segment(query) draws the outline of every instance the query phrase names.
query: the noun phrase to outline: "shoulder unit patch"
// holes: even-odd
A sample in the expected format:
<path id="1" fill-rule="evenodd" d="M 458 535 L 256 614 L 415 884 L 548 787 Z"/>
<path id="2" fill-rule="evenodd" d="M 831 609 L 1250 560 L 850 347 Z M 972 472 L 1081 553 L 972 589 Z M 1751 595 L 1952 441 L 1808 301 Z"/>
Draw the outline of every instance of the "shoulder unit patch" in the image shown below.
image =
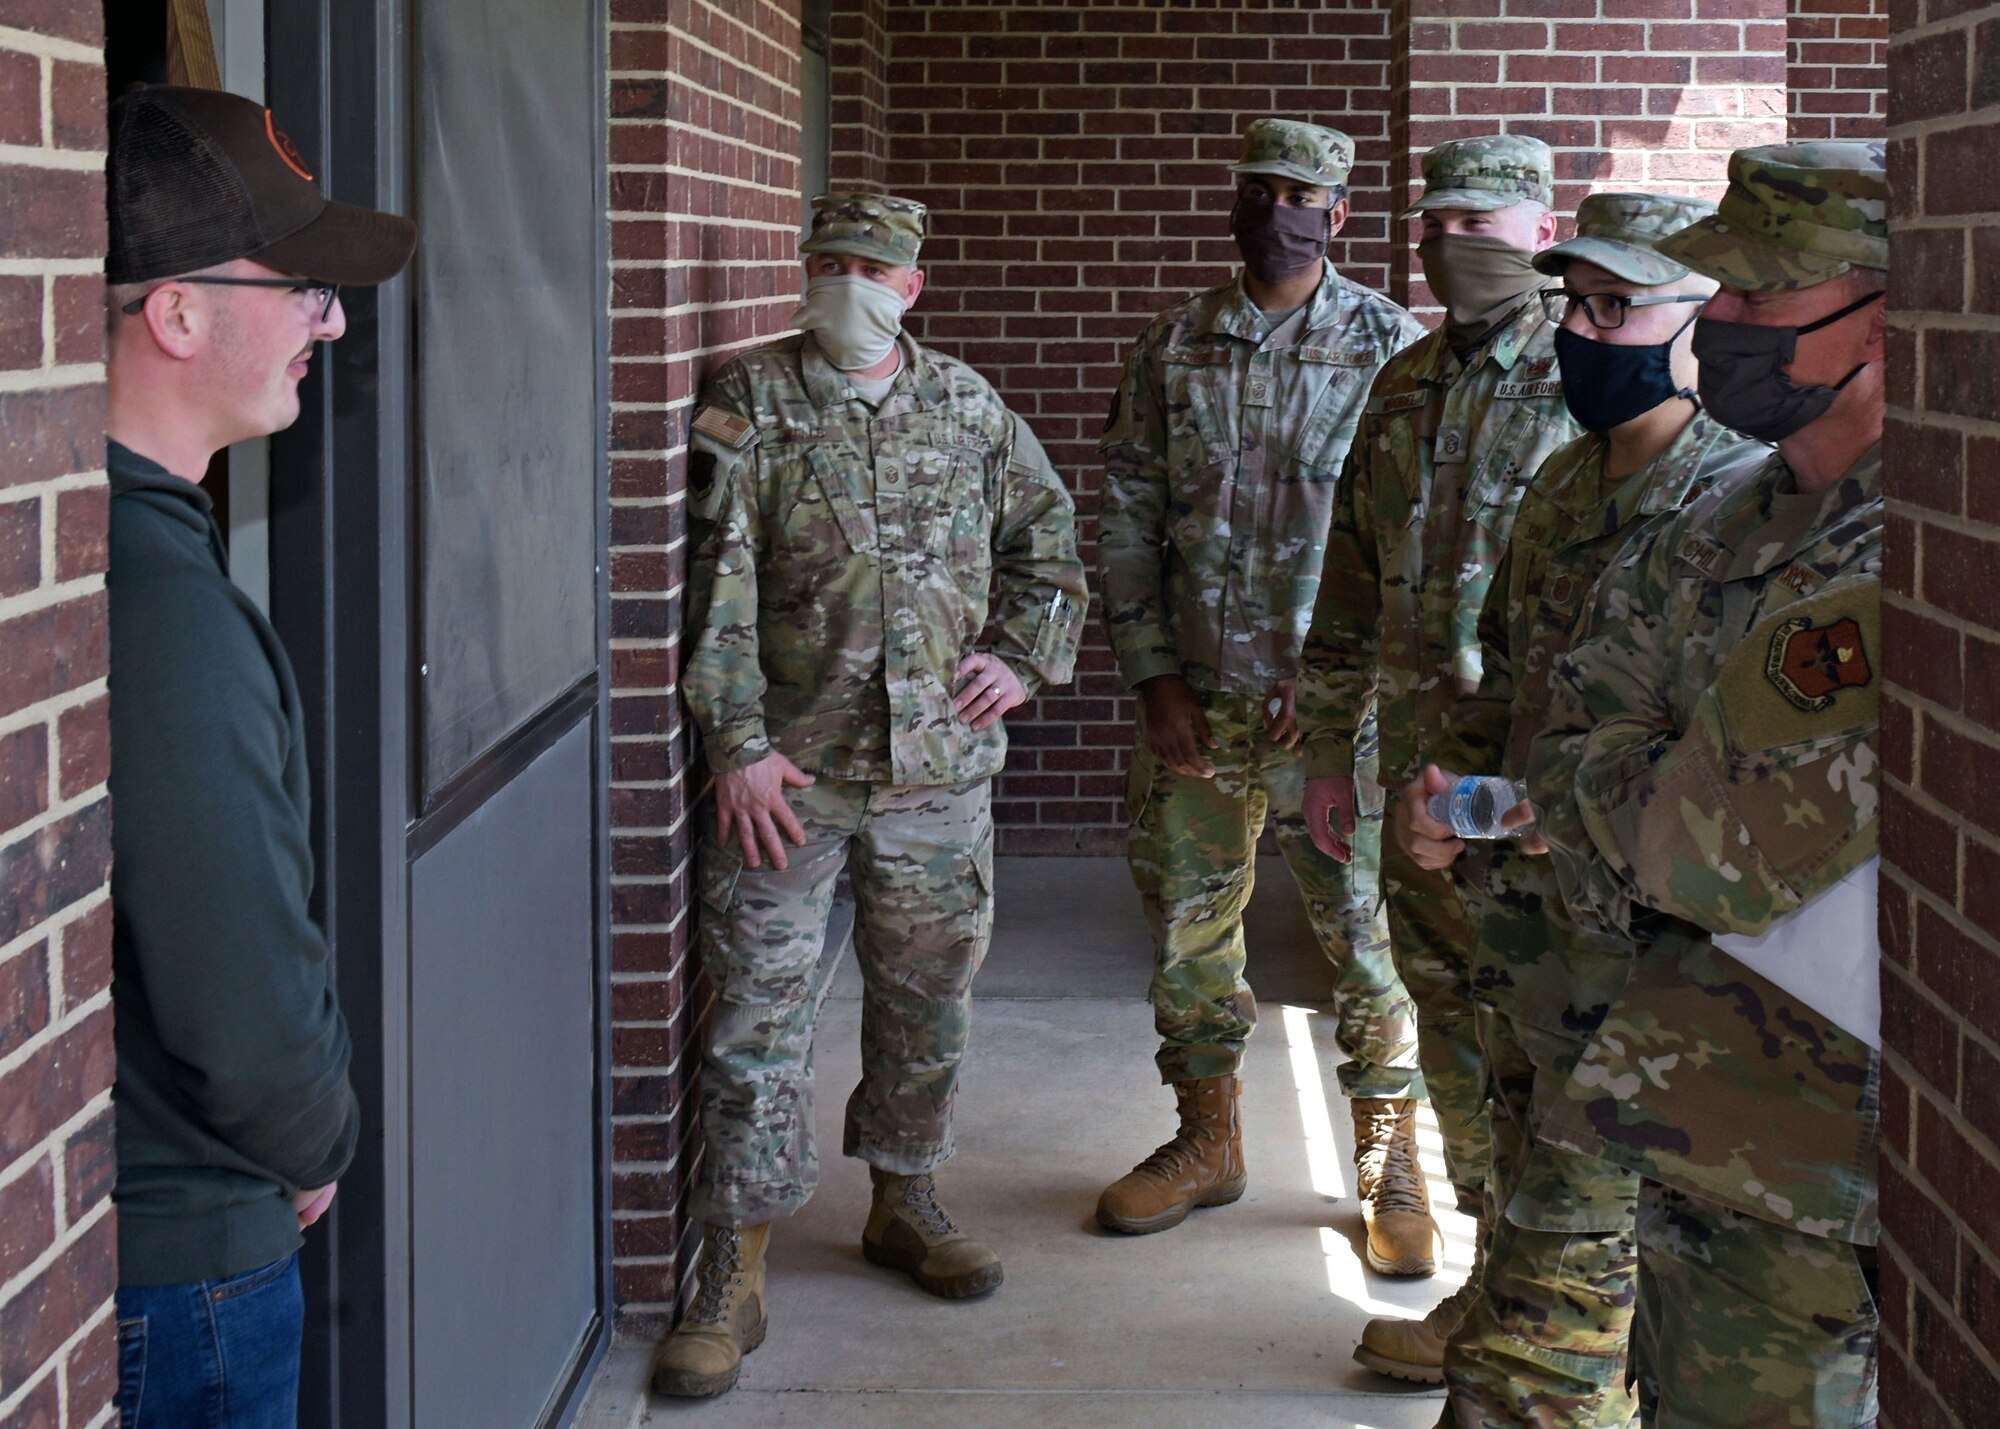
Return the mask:
<path id="1" fill-rule="evenodd" d="M 1861 625 L 1848 616 L 1817 628 L 1806 617 L 1781 621 L 1772 634 L 1765 663 L 1765 676 L 1784 698 L 1800 710 L 1815 714 L 1831 706 L 1839 690 L 1869 685 L 1873 673 L 1864 645 Z"/>

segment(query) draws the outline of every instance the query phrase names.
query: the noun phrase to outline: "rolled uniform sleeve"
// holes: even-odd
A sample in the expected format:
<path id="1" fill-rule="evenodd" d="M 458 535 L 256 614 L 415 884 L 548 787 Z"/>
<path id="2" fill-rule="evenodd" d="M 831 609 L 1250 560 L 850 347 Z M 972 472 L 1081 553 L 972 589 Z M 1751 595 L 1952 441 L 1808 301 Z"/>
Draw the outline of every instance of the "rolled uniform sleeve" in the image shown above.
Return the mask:
<path id="1" fill-rule="evenodd" d="M 1072 677 L 1088 602 L 1085 570 L 1077 554 L 1073 500 L 1038 439 L 1018 415 L 1013 415 L 1010 435 L 996 459 L 1000 488 L 992 539 L 996 593 L 991 650 L 1012 669 L 1031 698 L 1045 684 L 1066 684 Z"/>
<path id="2" fill-rule="evenodd" d="M 1150 330 L 1129 356 L 1099 447 L 1106 468 L 1099 526 L 1098 553 L 1106 629 L 1124 681 L 1132 688 L 1156 676 L 1181 673 L 1180 659 L 1169 629 L 1165 592 L 1166 525 L 1170 496 L 1167 429 L 1160 403 L 1162 388 L 1155 334 Z"/>
<path id="3" fill-rule="evenodd" d="M 712 770 L 736 770 L 758 762 L 773 752 L 764 717 L 765 676 L 762 668 L 758 624 L 758 565 L 766 544 L 757 493 L 757 427 L 725 397 L 711 396 L 691 426 L 689 452 L 689 608 L 683 640 L 687 655 L 681 674 L 682 697 L 703 738 L 704 753 Z"/>

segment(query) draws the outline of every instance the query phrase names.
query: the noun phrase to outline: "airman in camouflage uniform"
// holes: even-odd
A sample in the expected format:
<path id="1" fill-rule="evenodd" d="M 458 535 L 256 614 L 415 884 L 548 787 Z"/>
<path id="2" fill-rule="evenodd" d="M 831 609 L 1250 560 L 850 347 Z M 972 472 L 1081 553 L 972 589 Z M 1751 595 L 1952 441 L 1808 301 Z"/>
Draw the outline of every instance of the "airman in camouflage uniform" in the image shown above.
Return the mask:
<path id="1" fill-rule="evenodd" d="M 1719 213 L 1662 242 L 1660 251 L 1723 283 L 1694 336 L 1710 411 L 1780 443 L 1752 480 L 1716 487 L 1615 571 L 1554 683 L 1548 730 L 1530 747 L 1529 783 L 1571 912 L 1605 930 L 1659 926 L 1542 1128 L 1551 1145 L 1611 1161 L 1643 1177 L 1636 1222 L 1640 1273 L 1632 1352 L 1646 1425 L 1863 1426 L 1875 1423 L 1878 1054 L 1866 1018 L 1838 1006 L 1850 986 L 1871 989 L 1877 977 L 1871 871 L 1878 838 L 1876 768 L 1882 528 L 1880 453 L 1887 188 L 1881 144 L 1825 143 L 1738 151 Z M 1825 927 L 1814 900 L 1843 910 Z M 1790 950 L 1768 961 L 1765 934 Z"/>
<path id="2" fill-rule="evenodd" d="M 1352 839 L 1381 819 L 1378 801 L 1354 800 L 1360 740 L 1371 706 L 1379 710 L 1381 783 L 1399 789 L 1420 771 L 1457 700 L 1478 687 L 1482 666 L 1477 623 L 1526 484 L 1548 455 L 1580 434 L 1563 401 L 1549 323 L 1534 293 L 1544 280 L 1528 267 L 1528 253 L 1552 239 L 1553 159 L 1546 145 L 1525 136 L 1494 136 L 1439 145 L 1424 158 L 1425 193 L 1411 213 L 1427 216 L 1425 257 L 1451 261 L 1432 244 L 1439 228 L 1453 236 L 1505 224 L 1526 280 L 1483 319 L 1453 320 L 1395 357 L 1376 379 L 1342 477 L 1298 685 L 1298 710 L 1306 751 L 1308 828 L 1338 855 L 1346 851 L 1326 817 L 1343 803 Z M 1479 1216 L 1489 1152 L 1470 981 L 1471 927 L 1449 876 L 1421 868 L 1391 845 L 1383 853 L 1391 946 L 1398 971 L 1418 1006 L 1421 1066 L 1461 1209 Z M 1434 1381 L 1440 1375 L 1444 1338 L 1462 1313 L 1468 1291 L 1443 1303 L 1418 1325 L 1385 1319 L 1372 1322 L 1357 1357 L 1379 1371 Z M 1445 277 L 1426 268 L 1434 287 Z"/>
<path id="3" fill-rule="evenodd" d="M 802 1206 L 816 1184 L 811 1065 L 813 1025 L 830 970 L 821 955 L 836 878 L 846 870 L 856 897 L 854 944 L 864 978 L 863 1075 L 847 1107 L 844 1152 L 869 1162 L 877 1193 L 863 1249 L 943 1296 L 978 1294 L 1000 1283 L 999 1261 L 954 1228 L 937 1204 L 930 1173 L 951 1155 L 955 1083 L 966 1045 L 971 981 L 988 947 L 992 915 L 990 783 L 1006 757 L 1005 725 L 967 709 L 966 690 L 981 678 L 1018 681 L 1018 697 L 1070 678 L 1087 598 L 1068 493 L 1032 433 L 975 371 L 898 333 L 890 358 L 860 372 L 832 365 L 828 335 L 811 331 L 743 353 L 710 378 L 690 430 L 691 606 L 681 687 L 718 780 L 718 802 L 702 811 L 697 939 L 717 999 L 703 1034 L 700 1116 L 707 1147 L 689 1209 L 710 1227 L 697 1302 L 656 1363 L 655 1386 L 668 1394 L 713 1394 L 734 1385 L 737 1360 L 763 1336 L 761 1255 L 768 1222 Z M 821 198 L 807 242 L 809 297 L 824 277 L 921 285 L 914 266 L 926 224 L 922 205 L 874 194 Z M 798 821 L 789 858 L 772 835 L 762 855 L 717 828 L 722 785 L 761 766 L 786 772 L 774 823 Z"/>
<path id="4" fill-rule="evenodd" d="M 1181 1134 L 1106 1192 L 1098 1211 L 1104 1226 L 1131 1234 L 1168 1228 L 1195 1206 L 1234 1200 L 1244 1187 L 1237 1099 L 1242 1052 L 1256 1020 L 1242 927 L 1260 833 L 1269 818 L 1322 948 L 1333 963 L 1341 1083 L 1361 1125 L 1375 1126 L 1386 1103 L 1420 1092 L 1414 1012 L 1389 959 L 1374 845 L 1347 868 L 1315 849 L 1300 818 L 1301 767 L 1290 709 L 1301 641 L 1320 575 L 1337 478 L 1372 377 L 1392 353 L 1423 333 L 1405 309 L 1339 275 L 1321 255 L 1343 220 L 1353 142 L 1335 129 L 1265 118 L 1247 130 L 1233 224 L 1247 262 L 1236 278 L 1172 307 L 1148 325 L 1131 352 L 1099 447 L 1107 464 L 1099 549 L 1108 631 L 1125 681 L 1142 694 L 1140 733 L 1128 780 L 1132 869 L 1156 943 L 1152 999 L 1162 1044 L 1155 1061 L 1182 1106 Z M 1194 731 L 1198 751 L 1175 757 L 1160 726 L 1177 719 Z M 1296 231 L 1290 259 L 1261 250 L 1254 229 Z M 1383 1180 L 1363 1148 L 1365 1197 Z"/>
<path id="5" fill-rule="evenodd" d="M 1535 1144 L 1535 1132 L 1630 969 L 1634 946 L 1627 936 L 1583 929 L 1566 917 L 1550 861 L 1499 842 L 1468 845 L 1452 868 L 1477 933 L 1472 974 L 1493 1148 L 1490 1176 L 1494 1217 L 1481 1291 L 1447 1347 L 1444 1366 L 1453 1429 L 1505 1429 L 1529 1422 L 1547 1429 L 1620 1429 L 1637 1414 L 1624 1382 L 1636 1267 L 1632 1225 L 1639 1180 L 1615 1165 Z M 1631 417 L 1563 446 L 1544 463 L 1524 493 L 1480 623 L 1484 675 L 1477 695 L 1459 701 L 1438 756 L 1447 769 L 1524 780 L 1528 746 L 1545 724 L 1551 679 L 1603 570 L 1625 549 L 1712 485 L 1748 478 L 1770 449 L 1722 426 L 1690 400 L 1684 345 L 1670 348 L 1663 412 L 1641 388 Z M 1536 268 L 1558 278 L 1579 262 L 1596 270 L 1582 291 L 1633 295 L 1652 305 L 1615 309 L 1608 298 L 1577 304 L 1564 324 L 1585 343 L 1562 353 L 1563 361 L 1604 361 L 1621 351 L 1598 336 L 1598 319 L 1671 343 L 1715 286 L 1655 251 L 1659 240 L 1715 210 L 1715 204 L 1681 196 L 1613 193 L 1586 197 L 1577 214 L 1577 236 L 1537 255 Z M 1652 444 L 1654 455 L 1613 475 L 1612 464 L 1632 441 Z"/>

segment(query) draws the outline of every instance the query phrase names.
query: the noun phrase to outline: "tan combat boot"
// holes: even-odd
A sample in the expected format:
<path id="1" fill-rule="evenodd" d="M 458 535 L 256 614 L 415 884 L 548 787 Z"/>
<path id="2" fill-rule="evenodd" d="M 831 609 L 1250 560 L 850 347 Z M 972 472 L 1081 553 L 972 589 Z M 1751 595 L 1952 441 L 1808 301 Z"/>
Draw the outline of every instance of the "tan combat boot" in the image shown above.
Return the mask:
<path id="1" fill-rule="evenodd" d="M 1484 1265 L 1483 1244 L 1463 1285 L 1419 1321 L 1379 1317 L 1369 1320 L 1364 1327 L 1360 1344 L 1354 1349 L 1354 1358 L 1369 1369 L 1390 1377 L 1423 1384 L 1443 1384 L 1445 1377 L 1443 1366 L 1446 1344 L 1479 1297 Z"/>
<path id="2" fill-rule="evenodd" d="M 863 1238 L 864 1257 L 872 1263 L 909 1274 L 922 1289 L 945 1299 L 959 1299 L 982 1295 L 999 1287 L 1005 1275 L 996 1254 L 957 1228 L 938 1202 L 932 1175 L 902 1176 L 871 1167 L 874 1195 Z"/>
<path id="3" fill-rule="evenodd" d="M 1356 1146 L 1357 1194 L 1362 1203 L 1366 1233 L 1365 1261 L 1372 1270 L 1390 1276 L 1427 1276 L 1435 1273 L 1438 1230 L 1417 1156 L 1414 1122 L 1415 1099 L 1356 1099 L 1351 1102 Z"/>
<path id="4" fill-rule="evenodd" d="M 653 1359 L 652 1388 L 663 1396 L 708 1397 L 722 1394 L 736 1386 L 742 1358 L 763 1343 L 768 1325 L 765 1309 L 765 1254 L 770 1226 L 766 1223 L 742 1228 L 708 1226 L 697 1277 L 699 1289 L 681 1322 L 660 1344 Z"/>
<path id="5" fill-rule="evenodd" d="M 1126 1234 L 1148 1234 L 1178 1225 L 1193 1208 L 1228 1204 L 1242 1197 L 1247 1181 L 1243 1152 L 1239 1078 L 1233 1076 L 1174 1083 L 1180 1118 L 1179 1133 L 1101 1194 L 1097 1215 L 1100 1226 Z"/>

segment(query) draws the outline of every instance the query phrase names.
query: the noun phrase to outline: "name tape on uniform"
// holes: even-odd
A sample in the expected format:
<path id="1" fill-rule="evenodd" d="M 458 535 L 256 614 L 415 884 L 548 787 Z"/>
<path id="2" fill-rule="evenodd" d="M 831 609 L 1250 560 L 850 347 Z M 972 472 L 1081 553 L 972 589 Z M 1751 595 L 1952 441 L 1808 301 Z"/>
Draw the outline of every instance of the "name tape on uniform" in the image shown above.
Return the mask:
<path id="1" fill-rule="evenodd" d="M 1678 553 L 1680 559 L 1692 565 L 1705 575 L 1714 574 L 1724 553 L 1723 547 L 1697 534 L 1691 534 L 1685 537 Z"/>

